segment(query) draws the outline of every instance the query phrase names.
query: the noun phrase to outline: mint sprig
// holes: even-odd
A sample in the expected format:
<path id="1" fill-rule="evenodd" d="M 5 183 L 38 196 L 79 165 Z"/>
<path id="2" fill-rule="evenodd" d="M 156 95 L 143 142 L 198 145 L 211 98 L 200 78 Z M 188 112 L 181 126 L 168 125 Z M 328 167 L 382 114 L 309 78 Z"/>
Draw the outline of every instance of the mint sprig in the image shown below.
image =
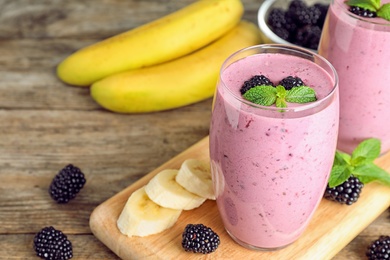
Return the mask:
<path id="1" fill-rule="evenodd" d="M 280 85 L 275 87 L 271 86 L 263 85 L 253 87 L 243 94 L 243 97 L 247 100 L 259 105 L 268 106 L 274 105 L 275 103 L 276 107 L 283 108 L 287 107 L 287 102 L 294 103 L 305 103 L 312 102 L 316 100 L 316 95 L 315 90 L 307 86 L 302 86 L 294 87 L 290 90 L 286 90 L 284 86 Z"/>
<path id="2" fill-rule="evenodd" d="M 381 1 L 379 0 L 350 0 L 346 1 L 346 4 L 350 6 L 354 6 L 369 10 L 369 11 L 376 12 L 377 16 L 389 21 L 390 21 L 390 3 L 385 4 L 381 5 Z"/>
<path id="3" fill-rule="evenodd" d="M 390 186 L 390 174 L 375 164 L 374 161 L 380 154 L 381 146 L 380 140 L 375 138 L 371 138 L 363 141 L 355 148 L 351 155 L 336 150 L 336 152 L 334 161 L 328 184 L 331 188 L 339 185 L 346 181 L 352 174 L 365 184 L 374 181 L 378 181 L 386 185 Z"/>

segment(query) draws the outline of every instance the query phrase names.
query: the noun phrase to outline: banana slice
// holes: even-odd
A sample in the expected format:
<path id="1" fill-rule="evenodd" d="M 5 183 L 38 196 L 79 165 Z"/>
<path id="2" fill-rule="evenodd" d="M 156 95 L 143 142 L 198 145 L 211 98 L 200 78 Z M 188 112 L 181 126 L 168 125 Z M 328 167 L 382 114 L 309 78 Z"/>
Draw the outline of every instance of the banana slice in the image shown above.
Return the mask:
<path id="1" fill-rule="evenodd" d="M 117 226 L 121 233 L 130 237 L 133 236 L 138 236 L 142 237 L 154 234 L 159 233 L 173 226 L 179 217 L 182 211 L 162 207 L 153 202 L 147 195 L 144 186 L 131 194 L 117 221 Z"/>
<path id="2" fill-rule="evenodd" d="M 205 198 L 199 196 L 187 190 L 177 183 L 175 179 L 178 172 L 178 170 L 174 169 L 167 169 L 160 172 L 151 179 L 145 187 L 145 190 L 150 199 L 154 201 L 157 204 L 163 207 L 174 209 L 190 210 L 199 207 L 205 200 Z"/>
<path id="3" fill-rule="evenodd" d="M 189 191 L 199 196 L 203 197 L 207 199 L 215 200 L 215 195 L 213 189 L 213 185 L 212 181 L 210 168 L 209 164 L 199 160 L 195 159 L 186 159 L 182 164 L 176 177 L 176 182 L 182 186 Z"/>

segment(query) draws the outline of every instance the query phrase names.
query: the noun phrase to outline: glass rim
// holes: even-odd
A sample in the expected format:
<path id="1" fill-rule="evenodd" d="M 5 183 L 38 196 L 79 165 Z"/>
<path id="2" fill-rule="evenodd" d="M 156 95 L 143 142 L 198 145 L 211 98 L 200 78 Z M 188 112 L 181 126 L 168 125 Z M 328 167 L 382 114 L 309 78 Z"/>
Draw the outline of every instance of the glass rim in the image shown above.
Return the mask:
<path id="1" fill-rule="evenodd" d="M 379 17 L 375 17 L 379 19 L 363 17 L 355 14 L 349 11 L 345 3 L 336 0 L 332 0 L 331 3 L 337 5 L 345 14 L 351 18 L 353 18 L 367 24 L 370 24 L 379 26 L 390 27 L 390 22 L 385 20 L 386 19 Z"/>
<path id="2" fill-rule="evenodd" d="M 301 47 L 298 47 L 285 44 L 260 44 L 241 49 L 231 54 L 223 63 L 219 72 L 219 80 L 224 89 L 226 89 L 232 97 L 238 101 L 247 105 L 251 107 L 257 108 L 262 110 L 282 112 L 284 113 L 295 112 L 300 112 L 315 108 L 320 106 L 324 103 L 328 101 L 332 97 L 333 97 L 338 87 L 338 81 L 339 83 L 338 75 L 336 70 L 330 62 L 323 57 L 318 54 L 314 52 Z M 274 106 L 265 106 L 254 103 L 245 99 L 240 95 L 238 95 L 231 90 L 227 85 L 222 78 L 223 71 L 231 64 L 236 61 L 230 62 L 239 54 L 256 49 L 272 49 L 283 50 L 297 53 L 305 55 L 308 57 L 310 57 L 318 59 L 325 63 L 330 69 L 334 75 L 329 75 L 334 81 L 332 88 L 324 97 L 315 101 L 291 107 L 287 107 L 283 108 Z M 328 70 L 325 71 L 329 74 Z M 261 54 L 260 52 L 255 54 Z M 237 61 L 243 58 L 235 60 Z M 315 62 L 312 59 L 311 62 Z M 308 59 L 303 57 L 301 58 Z"/>

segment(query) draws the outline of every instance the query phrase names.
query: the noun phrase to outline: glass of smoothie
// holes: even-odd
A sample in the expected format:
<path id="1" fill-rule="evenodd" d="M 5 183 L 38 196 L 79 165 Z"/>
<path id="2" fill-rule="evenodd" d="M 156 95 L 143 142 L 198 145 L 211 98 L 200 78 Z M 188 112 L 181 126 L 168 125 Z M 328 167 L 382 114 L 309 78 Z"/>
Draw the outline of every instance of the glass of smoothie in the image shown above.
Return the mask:
<path id="1" fill-rule="evenodd" d="M 231 55 L 222 66 L 219 79 L 214 97 L 210 130 L 210 156 L 212 176 L 218 209 L 226 230 L 237 243 L 247 248 L 258 250 L 276 250 L 292 243 L 299 238 L 307 226 L 322 198 L 328 181 L 334 158 L 337 140 L 339 112 L 338 85 L 337 75 L 332 65 L 319 55 L 299 47 L 275 44 L 264 44 L 243 49 Z M 244 99 L 241 90 L 246 81 L 256 75 L 263 75 L 276 85 L 284 78 L 289 76 L 298 77 L 308 86 L 315 90 L 317 100 L 309 103 L 288 103 L 282 108 L 275 105 L 260 105 Z"/>
<path id="2" fill-rule="evenodd" d="M 354 14 L 349 11 L 349 6 L 342 0 L 333 0 L 330 5 L 319 45 L 319 54 L 332 63 L 336 70 L 339 77 L 340 93 L 340 119 L 339 138 L 337 148 L 342 151 L 349 153 L 363 140 L 369 138 L 379 138 L 382 143 L 382 154 L 390 149 L 390 114 L 389 110 L 390 104 L 390 21 L 378 17 L 372 18 L 365 18 Z M 390 3 L 390 0 L 382 0 L 381 4 Z"/>

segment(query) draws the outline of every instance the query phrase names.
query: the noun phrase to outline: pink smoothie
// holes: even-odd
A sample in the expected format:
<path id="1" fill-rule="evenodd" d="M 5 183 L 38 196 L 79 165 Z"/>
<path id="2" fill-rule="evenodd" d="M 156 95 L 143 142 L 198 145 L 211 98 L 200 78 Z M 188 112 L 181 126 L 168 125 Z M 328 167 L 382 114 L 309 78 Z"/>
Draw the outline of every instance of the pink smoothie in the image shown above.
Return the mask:
<path id="1" fill-rule="evenodd" d="M 324 26 L 319 48 L 319 53 L 332 63 L 339 75 L 340 97 L 340 123 L 338 149 L 350 153 L 362 140 L 373 137 L 381 139 L 382 143 L 382 152 L 388 151 L 390 147 L 390 33 L 390 22 L 380 18 L 360 18 L 348 12 L 343 0 L 335 0 L 330 7 L 327 19 Z M 389 3 L 390 0 L 382 0 L 381 3 Z"/>
<path id="2" fill-rule="evenodd" d="M 276 249 L 294 242 L 303 232 L 320 201 L 325 189 L 333 162 L 336 146 L 338 123 L 338 95 L 335 82 L 324 69 L 305 59 L 281 54 L 272 54 L 268 53 L 249 56 L 233 63 L 223 70 L 214 101 L 210 132 L 210 154 L 214 186 L 216 192 L 218 208 L 226 229 L 237 242 L 250 248 L 261 249 Z M 239 90 L 244 81 L 257 74 L 263 74 L 276 83 L 286 76 L 299 76 L 307 85 L 316 89 L 318 101 L 301 105 L 287 104 L 297 110 L 281 112 L 275 108 L 257 107 L 250 103 L 243 103 Z"/>

